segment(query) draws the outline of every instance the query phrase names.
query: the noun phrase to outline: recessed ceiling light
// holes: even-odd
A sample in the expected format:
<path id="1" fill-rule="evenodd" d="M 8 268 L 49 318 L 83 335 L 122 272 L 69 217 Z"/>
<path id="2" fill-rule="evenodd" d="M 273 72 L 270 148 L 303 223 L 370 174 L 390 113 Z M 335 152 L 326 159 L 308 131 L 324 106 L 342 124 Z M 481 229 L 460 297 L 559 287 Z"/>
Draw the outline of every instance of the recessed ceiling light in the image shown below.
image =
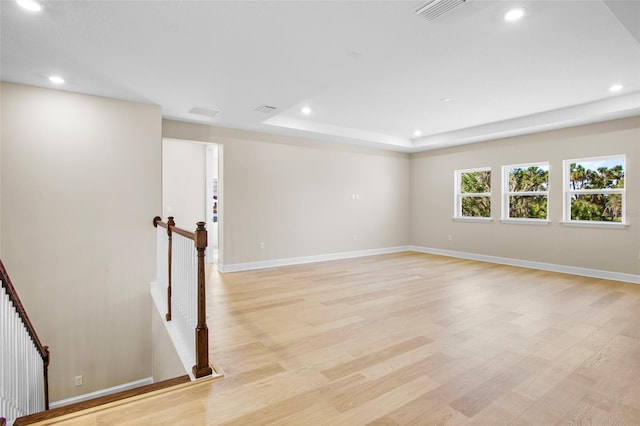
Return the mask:
<path id="1" fill-rule="evenodd" d="M 416 130 L 417 131 L 414 131 L 413 135 L 415 136 L 413 137 L 418 137 L 422 135 L 422 132 L 420 130 Z"/>
<path id="2" fill-rule="evenodd" d="M 61 84 L 65 83 L 65 80 L 61 77 L 59 76 L 53 75 L 49 77 L 49 81 L 55 84 Z"/>
<path id="3" fill-rule="evenodd" d="M 23 8 L 27 10 L 36 12 L 42 10 L 42 6 L 37 2 L 33 0 L 16 0 L 17 4 Z"/>
<path id="4" fill-rule="evenodd" d="M 310 107 L 303 107 L 301 110 L 302 113 L 306 115 L 309 115 L 311 112 L 312 111 Z"/>
<path id="5" fill-rule="evenodd" d="M 617 84 L 613 85 L 608 89 L 612 92 L 617 92 L 623 89 L 624 86 L 620 84 Z"/>
<path id="6" fill-rule="evenodd" d="M 451 101 L 451 98 L 447 97 L 444 97 L 440 98 L 440 101 L 443 102 L 447 102 Z"/>
<path id="7" fill-rule="evenodd" d="M 516 21 L 520 19 L 524 16 L 524 10 L 519 8 L 515 9 L 513 9 L 508 12 L 504 15 L 504 19 L 507 21 L 512 22 Z"/>

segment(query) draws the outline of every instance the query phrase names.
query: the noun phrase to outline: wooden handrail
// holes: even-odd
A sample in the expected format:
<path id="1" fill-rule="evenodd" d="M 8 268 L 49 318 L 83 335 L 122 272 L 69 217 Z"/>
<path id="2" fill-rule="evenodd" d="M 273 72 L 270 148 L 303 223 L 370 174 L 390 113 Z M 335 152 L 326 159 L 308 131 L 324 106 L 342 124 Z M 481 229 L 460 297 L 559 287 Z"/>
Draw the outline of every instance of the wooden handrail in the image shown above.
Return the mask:
<path id="1" fill-rule="evenodd" d="M 14 306 L 19 316 L 40 355 L 43 361 L 44 388 L 45 408 L 47 411 L 49 408 L 48 381 L 48 368 L 50 360 L 50 354 L 48 346 L 43 345 L 39 338 L 13 285 L 9 275 L 1 259 L 0 260 L 0 280 L 7 293 L 9 299 Z"/>
<path id="2" fill-rule="evenodd" d="M 196 363 L 192 369 L 193 375 L 197 378 L 203 377 L 212 374 L 213 370 L 210 365 L 208 359 L 208 327 L 206 321 L 206 298 L 205 275 L 205 251 L 208 244 L 207 232 L 205 226 L 205 222 L 197 222 L 197 227 L 195 232 L 190 232 L 175 226 L 174 218 L 171 215 L 166 222 L 162 222 L 161 217 L 157 216 L 153 219 L 154 227 L 162 227 L 167 229 L 168 241 L 168 286 L 167 290 L 168 302 L 168 311 L 166 315 L 167 322 L 171 320 L 171 291 L 172 285 L 171 281 L 172 269 L 172 232 L 178 234 L 194 241 L 194 244 L 197 251 L 197 325 L 195 331 L 195 343 Z"/>
<path id="3" fill-rule="evenodd" d="M 187 238 L 195 241 L 196 235 L 194 232 L 191 232 L 175 226 L 175 222 L 173 222 L 174 217 L 172 216 L 169 217 L 168 220 L 169 223 L 163 222 L 159 216 L 154 217 L 154 227 L 158 226 L 169 229 L 174 232 Z"/>

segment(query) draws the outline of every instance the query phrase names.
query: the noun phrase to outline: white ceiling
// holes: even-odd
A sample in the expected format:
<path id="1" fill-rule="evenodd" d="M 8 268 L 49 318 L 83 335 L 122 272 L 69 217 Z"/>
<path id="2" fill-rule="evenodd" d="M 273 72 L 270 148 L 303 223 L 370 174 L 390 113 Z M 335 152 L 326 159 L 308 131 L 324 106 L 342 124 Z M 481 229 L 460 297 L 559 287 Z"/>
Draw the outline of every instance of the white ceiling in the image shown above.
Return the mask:
<path id="1" fill-rule="evenodd" d="M 57 73 L 68 81 L 59 89 L 161 105 L 164 117 L 235 128 L 381 147 L 406 153 L 640 114 L 640 0 L 570 0 L 564 1 L 470 0 L 434 21 L 429 21 L 413 12 L 426 1 L 42 1 L 43 11 L 36 13 L 22 10 L 13 0 L 1 0 L 1 76 L 4 81 L 54 88 L 46 77 Z M 521 21 L 509 24 L 502 17 L 512 7 L 523 7 L 527 13 Z M 214 119 L 188 112 L 194 107 L 212 108 L 221 111 Z M 258 112 L 254 109 L 264 104 L 277 107 L 273 113 Z M 620 92 L 611 93 L 608 88 L 616 82 L 625 86 Z M 304 105 L 313 109 L 310 115 L 300 113 Z M 414 130 L 422 131 L 422 137 L 414 137 Z"/>

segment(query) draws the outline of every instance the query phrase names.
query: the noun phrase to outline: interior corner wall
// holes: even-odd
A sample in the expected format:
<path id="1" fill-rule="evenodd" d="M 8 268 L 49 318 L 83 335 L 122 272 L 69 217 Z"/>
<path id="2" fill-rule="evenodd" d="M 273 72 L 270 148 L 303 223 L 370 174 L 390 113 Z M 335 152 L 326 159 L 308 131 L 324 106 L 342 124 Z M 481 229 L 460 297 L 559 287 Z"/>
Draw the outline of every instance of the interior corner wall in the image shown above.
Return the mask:
<path id="1" fill-rule="evenodd" d="M 155 279 L 155 230 L 151 224 L 161 205 L 161 112 L 159 107 L 97 97 L 6 83 L 2 83 L 2 147 L 1 172 L 3 260 L 43 343 L 51 348 L 51 360 L 49 377 L 50 399 L 55 401 L 127 383 L 151 376 L 151 329 L 149 284 Z M 83 375 L 84 385 L 74 388 L 74 376 Z"/>
<path id="2" fill-rule="evenodd" d="M 0 259 L 2 259 L 2 170 L 0 169 Z M 2 163 L 2 137 L 3 133 L 2 128 L 2 101 L 1 103 L 2 95 L 2 91 L 4 86 L 0 82 L 0 168 Z"/>
<path id="3" fill-rule="evenodd" d="M 151 341 L 152 347 L 152 375 L 154 383 L 170 379 L 188 374 L 185 368 L 165 325 L 165 319 L 156 306 L 151 306 L 151 333 L 152 337 Z"/>
<path id="4" fill-rule="evenodd" d="M 414 154 L 411 161 L 412 177 L 411 244 L 421 247 L 567 266 L 640 275 L 640 267 L 640 116 L 588 125 Z M 626 187 L 628 227 L 621 229 L 565 226 L 561 224 L 563 196 L 563 160 L 626 153 Z M 508 224 L 500 223 L 501 191 L 501 169 L 503 165 L 521 164 L 533 162 L 549 162 L 549 218 L 552 222 L 548 225 Z M 455 170 L 490 166 L 492 170 L 492 192 L 491 201 L 493 222 L 488 223 L 476 223 L 453 221 L 454 199 L 453 179 Z"/>
<path id="5" fill-rule="evenodd" d="M 301 139 L 199 125 L 169 120 L 163 120 L 163 137 L 219 143 L 223 146 L 223 197 L 221 201 L 222 217 L 222 265 L 229 265 L 406 246 L 409 239 L 410 171 L 409 155 L 340 144 L 330 144 Z"/>
<path id="6" fill-rule="evenodd" d="M 207 222 L 206 214 L 206 144 L 186 141 L 168 140 L 164 139 L 163 144 L 162 167 L 162 190 L 163 220 L 166 221 L 168 216 L 173 216 L 177 226 L 189 231 L 195 231 L 197 222 L 202 221 Z"/>

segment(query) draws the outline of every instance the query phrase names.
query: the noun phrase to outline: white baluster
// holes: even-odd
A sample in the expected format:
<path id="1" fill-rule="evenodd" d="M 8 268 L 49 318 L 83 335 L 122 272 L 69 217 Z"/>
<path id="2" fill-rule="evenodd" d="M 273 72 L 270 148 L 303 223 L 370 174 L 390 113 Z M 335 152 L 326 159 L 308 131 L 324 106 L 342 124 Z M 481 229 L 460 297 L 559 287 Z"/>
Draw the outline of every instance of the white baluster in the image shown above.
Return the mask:
<path id="1" fill-rule="evenodd" d="M 44 393 L 43 362 L 37 348 L 20 316 L 10 300 L 6 291 L 2 286 L 0 294 L 0 416 L 5 417 L 11 423 L 17 417 L 44 410 Z"/>
<path id="2" fill-rule="evenodd" d="M 7 413 L 7 408 L 5 400 L 6 390 L 5 386 L 7 374 L 6 367 L 8 361 L 6 353 L 8 349 L 8 342 L 6 338 L 5 328 L 7 321 L 7 312 L 5 299 L 7 299 L 4 287 L 0 287 L 0 364 L 0 414 Z"/>

